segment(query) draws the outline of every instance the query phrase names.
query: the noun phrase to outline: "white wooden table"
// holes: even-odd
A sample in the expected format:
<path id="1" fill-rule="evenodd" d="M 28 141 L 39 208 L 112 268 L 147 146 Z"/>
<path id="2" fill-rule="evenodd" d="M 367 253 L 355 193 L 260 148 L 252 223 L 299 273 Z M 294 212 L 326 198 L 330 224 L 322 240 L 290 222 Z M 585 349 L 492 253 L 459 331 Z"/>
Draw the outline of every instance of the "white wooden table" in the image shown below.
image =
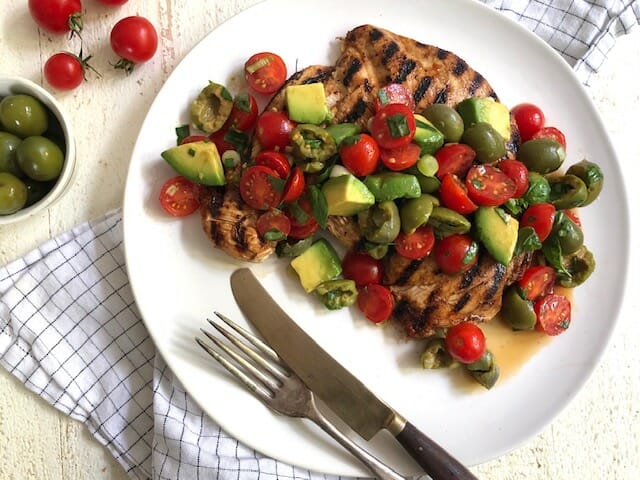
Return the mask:
<path id="1" fill-rule="evenodd" d="M 156 2 L 132 0 L 120 8 L 109 8 L 91 0 L 85 0 L 85 52 L 94 54 L 92 65 L 103 73 L 102 79 L 89 72 L 89 81 L 71 93 L 53 92 L 70 116 L 77 138 L 78 166 L 76 182 L 63 199 L 48 211 L 18 225 L 0 228 L 0 265 L 20 256 L 47 239 L 80 223 L 121 205 L 130 153 L 147 109 L 166 78 L 184 55 L 215 26 L 258 0 L 160 0 Z M 640 329 L 640 283 L 632 273 L 618 329 L 601 363 L 587 384 L 570 406 L 536 437 L 507 455 L 473 469 L 479 477 L 485 479 L 571 480 L 575 479 L 636 480 L 640 477 Z M 61 479 L 68 480 L 101 479 L 122 480 L 129 477 L 80 424 L 60 414 L 1 369 L 0 374 L 0 479 Z M 640 105 L 640 32 L 620 39 L 590 92 L 617 146 L 630 185 L 637 185 L 640 159 L 640 145 L 638 132 Z M 79 40 L 39 33 L 29 16 L 25 0 L 3 0 L 0 24 L 0 73 L 23 76 L 43 85 L 42 66 L 49 56 L 60 50 L 78 51 Z M 109 63 L 115 60 L 108 43 L 109 30 L 117 20 L 131 14 L 144 15 L 155 24 L 162 39 L 156 57 L 128 77 L 111 69 Z M 633 223 L 632 232 L 632 266 L 640 267 L 637 252 L 640 248 L 639 220 L 632 206 Z M 640 188 L 628 188 L 631 205 L 640 206 Z M 616 249 L 616 239 L 611 238 L 611 248 Z"/>

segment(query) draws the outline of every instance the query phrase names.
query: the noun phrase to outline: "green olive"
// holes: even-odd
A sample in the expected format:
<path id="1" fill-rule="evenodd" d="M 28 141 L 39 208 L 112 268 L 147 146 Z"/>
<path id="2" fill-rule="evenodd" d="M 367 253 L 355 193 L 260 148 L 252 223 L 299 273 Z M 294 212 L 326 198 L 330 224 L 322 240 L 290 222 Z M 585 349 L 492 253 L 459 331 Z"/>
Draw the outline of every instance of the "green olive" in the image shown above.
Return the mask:
<path id="1" fill-rule="evenodd" d="M 2 172 L 0 175 L 0 215 L 7 215 L 12 214 L 23 208 L 27 201 L 27 186 L 19 179 L 10 173 Z"/>
<path id="2" fill-rule="evenodd" d="M 488 123 L 482 122 L 473 125 L 467 128 L 462 135 L 461 142 L 471 147 L 476 153 L 476 159 L 482 163 L 492 163 L 506 155 L 506 148 L 504 139 L 501 134 Z"/>
<path id="3" fill-rule="evenodd" d="M 17 164 L 16 153 L 17 146 L 22 142 L 20 138 L 8 132 L 0 132 L 0 172 L 7 172 L 19 177 L 24 176 Z"/>
<path id="4" fill-rule="evenodd" d="M 433 193 L 439 190 L 441 183 L 437 177 L 433 176 L 429 177 L 418 173 L 416 177 L 420 186 L 421 191 L 423 194 L 428 193 Z"/>
<path id="5" fill-rule="evenodd" d="M 26 175 L 34 180 L 41 181 L 48 181 L 57 178 L 61 172 L 64 161 L 64 157 L 61 149 L 52 141 L 44 137 L 38 136 L 31 136 L 24 139 L 17 149 L 17 161 L 20 168 Z"/>
<path id="6" fill-rule="evenodd" d="M 583 245 L 584 239 L 583 233 L 579 226 L 573 222 L 570 218 L 561 211 L 556 212 L 556 213 L 552 230 L 545 242 L 557 242 L 563 255 L 568 255 L 574 253 Z"/>
<path id="7" fill-rule="evenodd" d="M 311 173 L 315 173 L 321 171 L 329 159 L 331 157 L 337 153 L 337 146 L 335 140 L 324 128 L 311 124 L 300 124 L 295 127 L 291 133 L 291 141 L 296 160 L 304 172 Z"/>
<path id="8" fill-rule="evenodd" d="M 400 215 L 396 204 L 392 201 L 385 201 L 374 205 L 368 209 L 358 213 L 358 222 L 361 230 L 366 239 L 371 242 L 385 244 L 393 242 L 399 233 L 401 224 Z"/>
<path id="9" fill-rule="evenodd" d="M 365 242 L 364 248 L 369 255 L 375 259 L 379 260 L 384 258 L 387 254 L 389 249 L 389 245 L 380 243 L 370 242 Z"/>
<path id="10" fill-rule="evenodd" d="M 190 107 L 190 117 L 193 127 L 207 133 L 213 133 L 219 130 L 223 126 L 230 115 L 233 107 L 233 98 L 230 92 L 222 85 L 212 82 L 200 92 L 198 96 L 192 103 Z"/>
<path id="11" fill-rule="evenodd" d="M 33 180 L 27 177 L 21 179 L 27 188 L 27 199 L 25 207 L 31 206 L 39 201 L 46 195 L 49 193 L 55 184 L 55 181 L 47 182 L 41 182 Z"/>
<path id="12" fill-rule="evenodd" d="M 420 197 L 406 200 L 401 206 L 399 210 L 400 212 L 402 231 L 407 234 L 411 234 L 419 227 L 427 223 L 433 209 L 435 196 L 424 194 L 420 196 Z"/>
<path id="13" fill-rule="evenodd" d="M 583 181 L 587 189 L 587 198 L 582 204 L 583 207 L 593 202 L 599 195 L 603 187 L 604 176 L 600 167 L 596 164 L 585 159 L 578 163 L 573 165 L 567 170 L 566 174 L 574 175 Z"/>
<path id="14" fill-rule="evenodd" d="M 434 206 L 428 221 L 427 223 L 432 226 L 436 237 L 441 238 L 457 233 L 461 234 L 469 232 L 471 228 L 471 224 L 467 218 L 460 214 L 450 209 L 439 206 Z"/>
<path id="15" fill-rule="evenodd" d="M 5 130 L 22 138 L 35 135 L 41 135 L 47 130 L 48 124 L 47 110 L 41 102 L 32 96 L 23 94 L 5 96 L 0 103 L 0 124 L 4 125 Z"/>
<path id="16" fill-rule="evenodd" d="M 538 173 L 532 171 L 528 173 L 529 186 L 522 198 L 528 205 L 547 202 L 549 201 L 550 189 L 549 181 L 543 176 Z"/>
<path id="17" fill-rule="evenodd" d="M 595 259 L 592 253 L 583 245 L 575 252 L 569 255 L 565 255 L 562 259 L 562 264 L 571 277 L 567 277 L 563 274 L 558 276 L 559 282 L 563 287 L 572 288 L 580 285 L 588 279 L 595 269 Z"/>
<path id="18" fill-rule="evenodd" d="M 588 197 L 588 193 L 586 185 L 581 179 L 574 175 L 567 174 L 562 176 L 549 178 L 550 192 L 550 201 L 558 210 L 574 208 L 582 206 Z"/>
<path id="19" fill-rule="evenodd" d="M 534 139 L 523 143 L 517 153 L 517 158 L 525 164 L 529 170 L 539 173 L 544 174 L 557 170 L 562 164 L 566 157 L 566 153 L 561 144 L 554 140 L 548 139 Z"/>
<path id="20" fill-rule="evenodd" d="M 533 329 L 536 323 L 536 315 L 534 311 L 533 304 L 530 300 L 521 297 L 518 286 L 513 285 L 507 289 L 503 295 L 501 314 L 502 318 L 515 330 L 529 330 Z"/>
<path id="21" fill-rule="evenodd" d="M 444 135 L 445 142 L 459 142 L 462 136 L 464 129 L 464 123 L 462 118 L 454 108 L 444 104 L 431 104 L 426 107 L 422 114 L 426 118 Z"/>
<path id="22" fill-rule="evenodd" d="M 467 370 L 469 371 L 476 381 L 486 388 L 491 389 L 497 381 L 499 377 L 499 368 L 491 351 L 486 350 L 482 356 L 478 361 L 466 365 Z"/>
<path id="23" fill-rule="evenodd" d="M 310 237 L 290 243 L 288 240 L 279 242 L 276 247 L 276 253 L 278 257 L 296 257 L 303 253 L 306 249 L 310 247 L 313 242 L 313 237 Z"/>
<path id="24" fill-rule="evenodd" d="M 445 340 L 442 338 L 434 337 L 429 339 L 420 357 L 421 366 L 425 369 L 431 369 L 448 368 L 457 365 L 456 361 L 449 353 L 446 347 Z"/>

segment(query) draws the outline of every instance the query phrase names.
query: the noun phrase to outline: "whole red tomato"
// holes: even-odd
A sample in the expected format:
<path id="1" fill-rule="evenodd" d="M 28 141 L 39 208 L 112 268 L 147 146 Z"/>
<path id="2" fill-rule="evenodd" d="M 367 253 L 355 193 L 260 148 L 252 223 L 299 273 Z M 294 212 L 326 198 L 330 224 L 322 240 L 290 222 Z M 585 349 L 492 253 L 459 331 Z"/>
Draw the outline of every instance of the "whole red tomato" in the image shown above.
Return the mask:
<path id="1" fill-rule="evenodd" d="M 53 87 L 60 90 L 71 90 L 77 87 L 82 83 L 84 76 L 84 66 L 82 61 L 75 55 L 65 52 L 61 52 L 55 54 L 47 60 L 44 66 L 44 75 L 48 83 Z"/>
<path id="2" fill-rule="evenodd" d="M 456 325 L 448 330 L 444 341 L 451 356 L 462 363 L 468 364 L 476 361 L 480 359 L 484 353 L 486 348 L 486 340 L 483 332 L 477 325 L 472 322 L 467 321 Z"/>
<path id="3" fill-rule="evenodd" d="M 111 31 L 110 38 L 110 43 L 113 51 L 122 58 L 114 65 L 115 68 L 124 69 L 128 74 L 132 72 L 135 64 L 144 62 L 150 60 L 156 52 L 158 44 L 158 38 L 157 33 L 154 27 L 146 18 L 138 16 L 131 16 L 122 19 L 115 24 Z"/>
<path id="4" fill-rule="evenodd" d="M 29 0 L 28 5 L 31 16 L 39 27 L 49 32 L 59 34 L 68 32 L 79 33 L 82 31 L 82 5 L 80 0 Z"/>

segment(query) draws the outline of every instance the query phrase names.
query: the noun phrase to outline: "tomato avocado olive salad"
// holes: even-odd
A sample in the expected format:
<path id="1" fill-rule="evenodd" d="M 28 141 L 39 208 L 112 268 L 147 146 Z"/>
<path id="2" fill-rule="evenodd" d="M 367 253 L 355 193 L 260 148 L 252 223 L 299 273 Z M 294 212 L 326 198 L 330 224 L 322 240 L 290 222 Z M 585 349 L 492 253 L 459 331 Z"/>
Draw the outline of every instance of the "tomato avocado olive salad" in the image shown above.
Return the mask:
<path id="1" fill-rule="evenodd" d="M 233 95 L 223 86 L 212 82 L 190 103 L 191 124 L 177 128 L 179 145 L 162 152 L 162 157 L 181 175 L 166 182 L 159 199 L 170 215 L 185 216 L 199 209 L 198 192 L 205 188 L 238 189 L 242 204 L 257 215 L 253 226 L 263 245 L 288 258 L 305 291 L 314 294 L 331 310 L 355 305 L 372 323 L 381 323 L 393 317 L 396 300 L 393 282 L 386 278 L 396 262 L 415 265 L 430 261 L 439 276 L 462 276 L 479 264 L 482 257 L 507 268 L 518 259 L 522 270 L 503 293 L 500 318 L 515 330 L 539 330 L 554 336 L 566 330 L 571 320 L 571 302 L 554 286 L 572 288 L 584 282 L 594 270 L 595 260 L 585 245 L 577 208 L 593 203 L 603 187 L 603 173 L 596 164 L 584 159 L 560 173 L 566 159 L 566 141 L 560 130 L 546 125 L 543 111 L 533 104 L 521 104 L 511 109 L 490 97 L 470 97 L 453 106 L 435 103 L 417 112 L 411 93 L 403 84 L 391 83 L 378 90 L 372 116 L 364 129 L 356 123 L 333 123 L 322 83 L 287 84 L 285 63 L 276 54 L 265 52 L 250 58 L 244 69 L 252 93 L 284 92 L 284 109 L 259 112 L 253 93 Z M 463 364 L 474 378 L 488 389 L 496 383 L 499 370 L 474 317 L 428 334 L 421 360 L 424 369 Z M 326 229 L 350 250 L 342 259 L 328 240 L 313 236 L 320 229 Z"/>

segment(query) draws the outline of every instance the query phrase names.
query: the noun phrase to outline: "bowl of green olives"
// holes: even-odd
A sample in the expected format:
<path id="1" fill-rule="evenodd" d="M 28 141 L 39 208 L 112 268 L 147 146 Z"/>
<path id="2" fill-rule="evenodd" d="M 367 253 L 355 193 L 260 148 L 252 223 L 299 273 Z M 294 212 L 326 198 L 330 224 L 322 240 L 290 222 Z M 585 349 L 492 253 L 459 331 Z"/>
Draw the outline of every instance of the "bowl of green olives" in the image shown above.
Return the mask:
<path id="1" fill-rule="evenodd" d="M 60 198 L 71 182 L 75 166 L 75 145 L 70 124 L 56 99 L 42 87 L 26 79 L 14 77 L 0 77 L 0 226 L 19 221 L 47 208 Z"/>

